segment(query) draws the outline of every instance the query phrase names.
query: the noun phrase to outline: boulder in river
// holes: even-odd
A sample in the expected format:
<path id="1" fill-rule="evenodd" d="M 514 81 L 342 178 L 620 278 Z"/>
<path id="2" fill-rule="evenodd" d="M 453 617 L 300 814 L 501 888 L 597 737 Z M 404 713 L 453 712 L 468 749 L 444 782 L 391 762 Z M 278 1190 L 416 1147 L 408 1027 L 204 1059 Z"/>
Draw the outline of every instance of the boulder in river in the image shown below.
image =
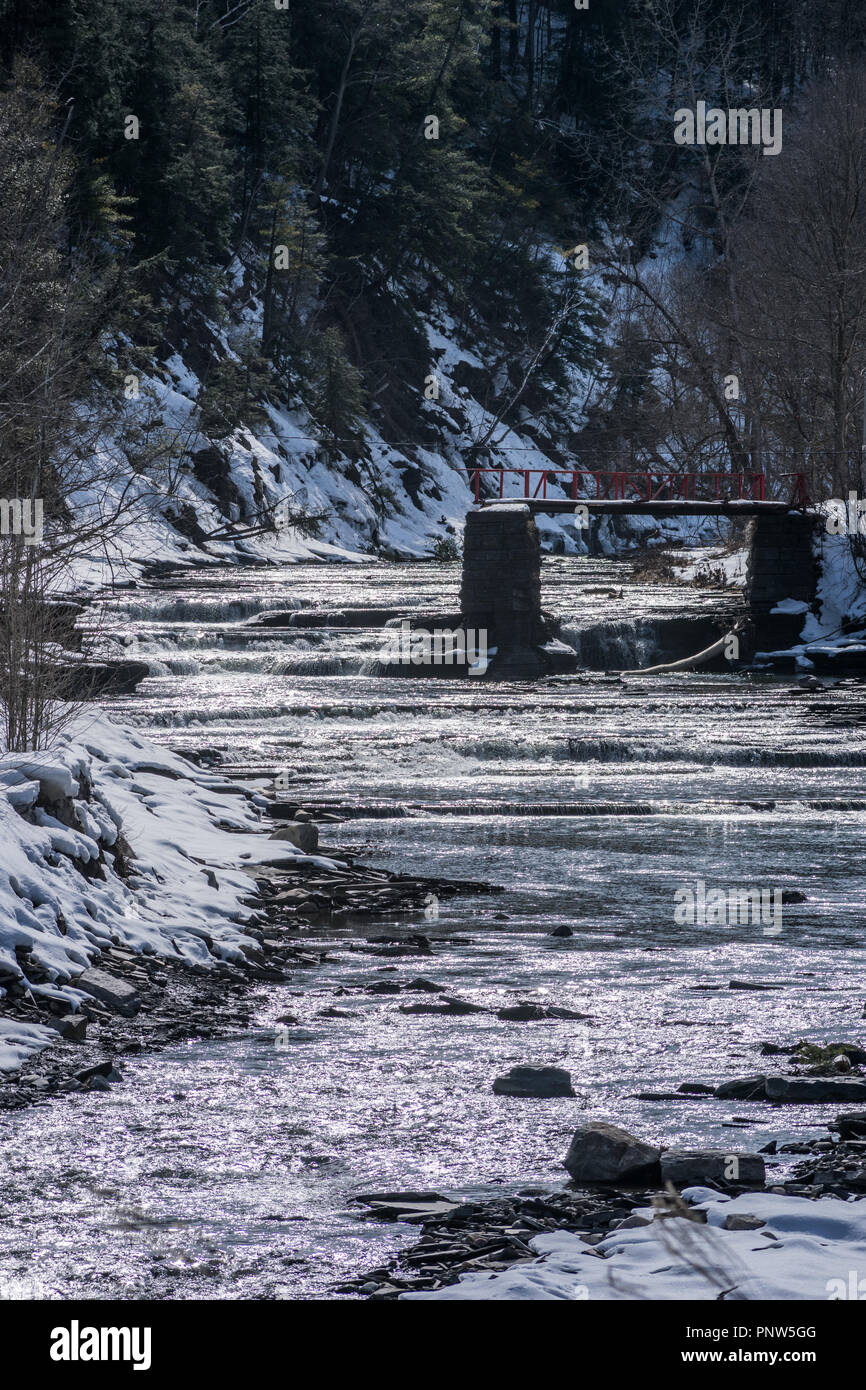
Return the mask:
<path id="1" fill-rule="evenodd" d="M 714 1093 L 715 1097 L 721 1099 L 754 1100 L 766 1100 L 766 1087 L 767 1077 L 763 1074 L 756 1074 L 748 1077 L 734 1079 L 725 1082 L 716 1087 Z"/>
<path id="2" fill-rule="evenodd" d="M 506 1021 L 539 1021 L 548 1017 L 547 1011 L 545 1007 L 536 1003 L 523 1003 L 506 1007 L 497 1011 L 497 1018 Z"/>
<path id="3" fill-rule="evenodd" d="M 591 1122 L 576 1131 L 563 1163 L 574 1182 L 594 1184 L 653 1184 L 660 1181 L 660 1150 L 617 1127 L 605 1122 Z"/>
<path id="4" fill-rule="evenodd" d="M 744 1153 L 732 1153 L 720 1150 L 677 1150 L 672 1149 L 661 1152 L 661 1177 L 663 1182 L 670 1182 L 676 1187 L 700 1186 L 710 1182 L 730 1182 L 750 1186 L 763 1186 L 765 1179 L 765 1164 L 760 1154 Z"/>
<path id="5" fill-rule="evenodd" d="M 548 934 L 552 937 L 563 938 L 571 938 L 574 934 L 571 928 L 564 924 L 561 924 Z"/>
<path id="6" fill-rule="evenodd" d="M 485 1008 L 457 998 L 445 997 L 439 1002 L 420 1002 L 400 1006 L 400 1012 L 407 1014 L 424 1014 L 457 1016 L 475 1013 L 486 1012 Z"/>
<path id="7" fill-rule="evenodd" d="M 559 1006 L 543 1005 L 533 1002 L 523 1002 L 512 1006 L 508 1006 L 498 1010 L 496 1015 L 500 1020 L 521 1022 L 528 1021 L 537 1021 L 549 1019 L 568 1019 L 581 1020 L 591 1016 Z"/>
<path id="8" fill-rule="evenodd" d="M 575 1093 L 572 1086 L 570 1072 L 551 1066 L 517 1065 L 507 1073 L 497 1077 L 493 1083 L 493 1094 L 517 1097 L 536 1098 L 573 1097 Z"/>
<path id="9" fill-rule="evenodd" d="M 828 1125 L 829 1130 L 838 1132 L 840 1141 L 866 1139 L 866 1110 L 838 1115 L 833 1123 Z"/>

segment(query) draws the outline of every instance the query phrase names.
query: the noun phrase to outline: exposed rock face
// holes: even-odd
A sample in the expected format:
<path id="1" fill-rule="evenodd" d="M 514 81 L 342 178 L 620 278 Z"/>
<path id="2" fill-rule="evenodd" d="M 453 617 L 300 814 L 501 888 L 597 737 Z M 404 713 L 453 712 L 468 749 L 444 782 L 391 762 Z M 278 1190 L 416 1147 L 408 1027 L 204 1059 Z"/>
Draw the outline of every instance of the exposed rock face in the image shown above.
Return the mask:
<path id="1" fill-rule="evenodd" d="M 665 1150 L 660 1157 L 662 1182 L 669 1181 L 679 1188 L 702 1185 L 708 1182 L 729 1182 L 751 1186 L 763 1186 L 765 1179 L 765 1164 L 760 1154 L 732 1153 L 719 1150 L 698 1151 L 682 1150 Z"/>
<path id="2" fill-rule="evenodd" d="M 61 665 L 56 668 L 58 679 L 62 682 L 65 698 L 80 700 L 93 699 L 107 695 L 131 694 L 141 681 L 150 675 L 150 666 L 144 662 L 129 660 L 119 660 L 108 662 L 82 662 L 74 664 Z"/>
<path id="3" fill-rule="evenodd" d="M 656 1183 L 660 1181 L 660 1150 L 613 1125 L 603 1122 L 594 1122 L 577 1129 L 563 1163 L 574 1181 L 585 1183 Z"/>
<path id="4" fill-rule="evenodd" d="M 575 1093 L 572 1086 L 570 1072 L 554 1067 L 541 1067 L 525 1065 L 513 1067 L 508 1073 L 496 1078 L 493 1083 L 493 1093 L 499 1095 L 530 1098 L 574 1097 Z"/>

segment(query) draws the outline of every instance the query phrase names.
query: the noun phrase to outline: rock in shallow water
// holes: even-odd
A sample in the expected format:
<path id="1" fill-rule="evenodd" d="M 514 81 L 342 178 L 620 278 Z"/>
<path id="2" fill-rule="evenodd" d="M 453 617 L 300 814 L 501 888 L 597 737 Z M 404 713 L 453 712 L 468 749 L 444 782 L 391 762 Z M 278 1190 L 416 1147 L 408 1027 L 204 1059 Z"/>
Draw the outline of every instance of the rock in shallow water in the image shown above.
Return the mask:
<path id="1" fill-rule="evenodd" d="M 854 1078 L 768 1077 L 766 1081 L 766 1098 L 771 1102 L 818 1103 L 866 1100 L 866 1079 Z"/>
<path id="2" fill-rule="evenodd" d="M 458 1016 L 475 1013 L 486 1012 L 485 1008 L 457 998 L 444 997 L 441 1002 L 433 1003 L 420 1002 L 400 1006 L 400 1012 L 406 1014 L 421 1014 Z"/>
<path id="3" fill-rule="evenodd" d="M 518 1022 L 537 1021 L 552 1019 L 573 1019 L 577 1020 L 588 1019 L 590 1015 L 571 1010 L 560 1006 L 543 1005 L 532 1002 L 524 1002 L 512 1006 L 508 1006 L 498 1010 L 495 1016 L 504 1021 L 514 1021 Z"/>
<path id="4" fill-rule="evenodd" d="M 767 1079 L 765 1074 L 756 1074 L 743 1078 L 736 1078 L 721 1084 L 715 1089 L 714 1094 L 716 1098 L 725 1099 L 752 1100 L 765 1100 L 765 1090 Z"/>
<path id="5" fill-rule="evenodd" d="M 535 1098 L 574 1097 L 575 1093 L 572 1086 L 570 1072 L 554 1067 L 540 1067 L 524 1065 L 514 1067 L 507 1073 L 496 1078 L 493 1083 L 493 1094 L 517 1097 Z"/>

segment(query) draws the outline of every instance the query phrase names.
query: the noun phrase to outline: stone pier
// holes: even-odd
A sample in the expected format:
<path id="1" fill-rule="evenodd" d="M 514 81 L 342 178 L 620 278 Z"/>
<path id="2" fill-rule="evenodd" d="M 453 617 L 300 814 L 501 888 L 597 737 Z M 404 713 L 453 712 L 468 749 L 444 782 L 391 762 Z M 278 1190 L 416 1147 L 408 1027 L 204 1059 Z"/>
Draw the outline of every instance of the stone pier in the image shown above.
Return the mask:
<path id="1" fill-rule="evenodd" d="M 497 648 L 487 674 L 494 680 L 529 680 L 554 672 L 573 671 L 578 666 L 575 652 L 556 639 L 556 620 L 542 611 L 540 544 L 532 512 L 550 504 L 509 503 L 485 506 L 466 515 L 460 609 L 460 626 L 487 632 L 487 648 Z M 798 642 L 806 615 L 804 607 L 793 613 L 773 612 L 785 599 L 810 606 L 815 603 L 819 574 L 813 547 L 815 528 L 821 524 L 821 516 L 784 508 L 777 504 L 765 504 L 766 510 L 752 513 L 748 536 L 748 557 L 745 597 L 747 620 L 741 659 L 749 661 L 756 651 L 784 650 Z M 613 504 L 601 503 L 599 511 Z"/>
<path id="2" fill-rule="evenodd" d="M 541 556 L 538 532 L 528 506 L 510 504 L 500 508 L 493 506 L 469 513 L 466 518 L 460 603 L 461 620 L 464 627 L 487 631 L 488 648 L 496 647 L 496 656 L 491 660 L 489 674 L 495 680 L 528 680 L 555 670 L 573 670 L 576 666 L 576 654 L 562 644 L 552 642 L 553 626 L 541 612 Z"/>
<path id="3" fill-rule="evenodd" d="M 806 613 L 773 613 L 782 601 L 791 600 L 811 606 L 815 602 L 819 575 L 813 544 L 816 527 L 821 524 L 821 517 L 814 514 L 792 511 L 784 514 L 761 514 L 751 520 L 748 532 L 748 557 L 745 597 L 749 613 L 749 653 L 787 649 L 799 641 Z"/>

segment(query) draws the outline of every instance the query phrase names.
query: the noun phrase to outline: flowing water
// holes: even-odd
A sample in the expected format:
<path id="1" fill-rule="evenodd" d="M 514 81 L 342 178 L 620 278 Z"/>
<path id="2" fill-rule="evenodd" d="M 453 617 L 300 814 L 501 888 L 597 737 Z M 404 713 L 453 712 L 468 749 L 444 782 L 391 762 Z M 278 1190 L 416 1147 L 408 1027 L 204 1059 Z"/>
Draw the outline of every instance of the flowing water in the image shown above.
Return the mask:
<path id="1" fill-rule="evenodd" d="M 503 895 L 443 900 L 435 922 L 419 914 L 375 922 L 370 932 L 424 931 L 440 938 L 430 959 L 393 962 L 350 954 L 339 937 L 326 963 L 297 982 L 263 990 L 255 1026 L 232 1040 L 198 1042 L 124 1062 L 126 1083 L 103 1095 L 73 1095 L 6 1119 L 0 1194 L 0 1288 L 34 1297 L 313 1297 L 386 1258 L 413 1231 L 359 1221 L 348 1200 L 353 1191 L 418 1187 L 467 1194 L 563 1182 L 561 1159 L 576 1124 L 602 1117 L 666 1144 L 753 1148 L 827 1122 L 834 1108 L 637 1099 L 637 1091 L 672 1092 L 684 1079 L 711 1082 L 761 1069 L 760 1042 L 861 1040 L 866 790 L 863 687 L 797 693 L 793 682 L 691 674 L 617 679 L 598 667 L 636 667 L 659 658 L 658 636 L 673 618 L 701 622 L 732 607 L 731 597 L 702 588 L 640 586 L 617 561 L 546 559 L 545 603 L 596 670 L 525 686 L 367 675 L 382 643 L 381 625 L 336 627 L 322 614 L 351 608 L 446 614 L 456 608 L 456 565 L 317 565 L 192 573 L 114 596 L 99 617 L 101 644 L 152 666 L 138 694 L 109 703 L 113 713 L 177 750 L 217 749 L 240 774 L 278 775 L 297 801 L 351 807 L 354 818 L 322 828 L 322 845 L 401 872 L 490 880 Z M 529 998 L 585 1012 L 587 1021 L 501 1022 L 491 1013 L 452 1018 L 400 1014 L 401 998 L 355 992 L 357 986 L 424 973 L 464 999 L 497 1007 Z M 700 881 L 710 888 L 798 889 L 808 901 L 783 908 L 781 922 L 706 927 L 677 921 L 675 893 Z M 494 1097 L 492 1078 L 520 1062 L 562 1065 L 571 1071 L 578 1098 L 536 1101 Z M 279 630 L 250 626 L 258 614 L 306 609 L 308 625 Z M 281 1049 L 274 1046 L 274 1021 L 288 1009 L 302 1019 Z M 782 986 L 768 991 L 729 990 L 731 980 Z M 351 1018 L 322 1019 L 317 1011 L 336 1002 Z M 561 923 L 574 931 L 569 939 L 549 935 Z"/>

